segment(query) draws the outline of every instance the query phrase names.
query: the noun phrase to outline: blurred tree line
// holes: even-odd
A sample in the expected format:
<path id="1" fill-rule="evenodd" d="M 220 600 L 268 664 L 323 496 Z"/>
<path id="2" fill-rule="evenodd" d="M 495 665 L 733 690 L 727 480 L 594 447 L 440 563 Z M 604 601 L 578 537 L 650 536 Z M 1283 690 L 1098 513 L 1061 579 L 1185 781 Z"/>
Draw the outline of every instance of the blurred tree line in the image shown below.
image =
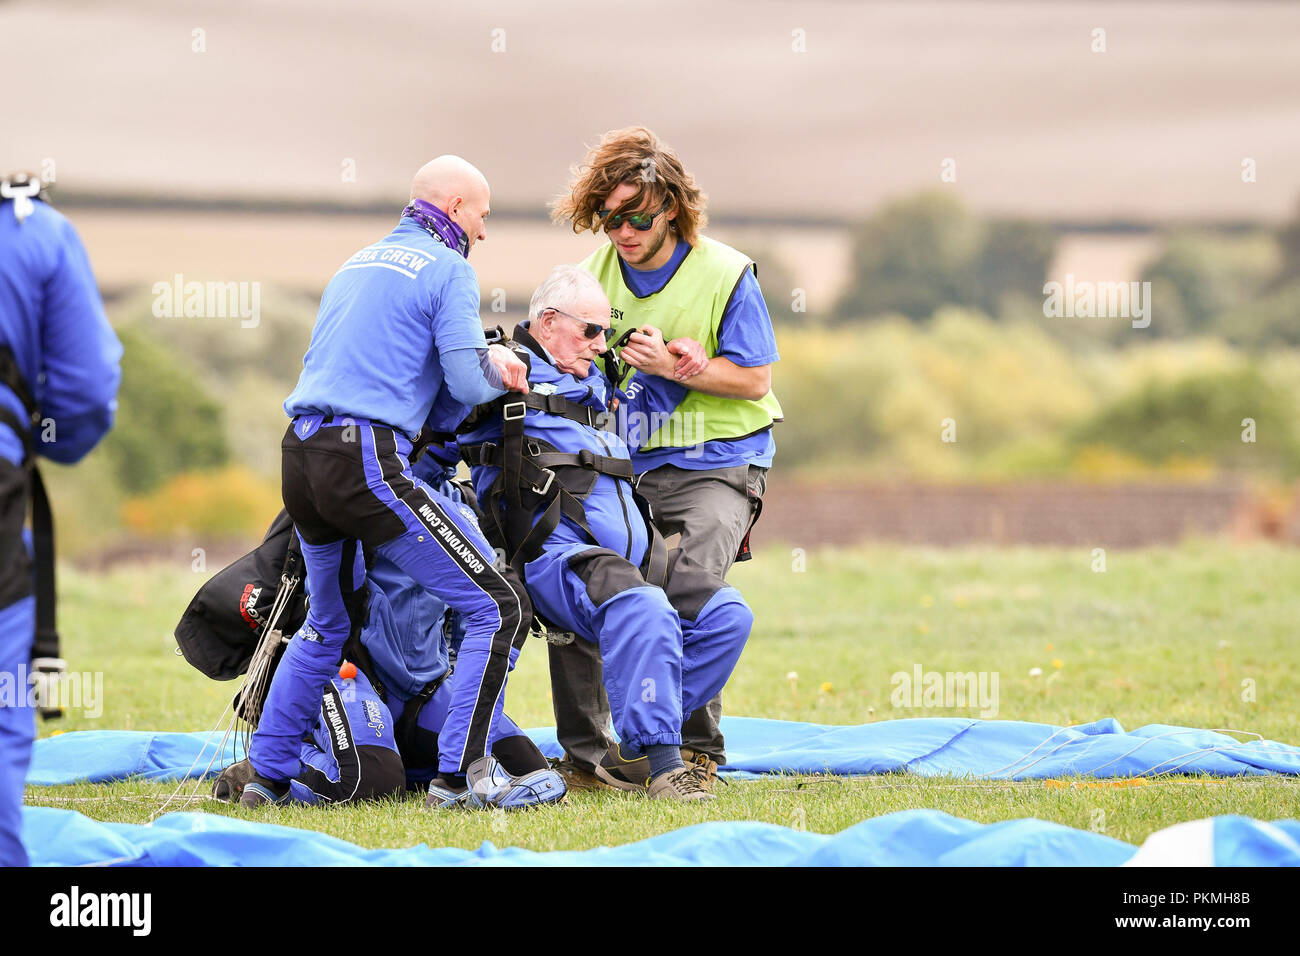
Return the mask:
<path id="1" fill-rule="evenodd" d="M 239 318 L 155 318 L 150 295 L 142 294 L 111 304 L 110 313 L 124 349 L 116 422 L 106 439 L 77 468 L 46 468 L 59 513 L 57 528 L 61 553 L 74 554 L 107 546 L 125 529 L 140 535 L 176 538 L 253 537 L 261 533 L 279 508 L 279 443 L 286 424 L 281 404 L 298 375 L 318 303 L 315 298 L 271 288 L 262 295 L 262 313 L 256 326 L 244 328 Z"/>
<path id="2" fill-rule="evenodd" d="M 897 313 L 913 320 L 929 319 L 940 307 L 950 305 L 972 307 L 996 316 L 1009 307 L 1008 299 L 1041 300 L 1043 282 L 1055 251 L 1056 235 L 1050 228 L 1034 222 L 1006 219 L 980 220 L 950 193 L 935 191 L 891 203 L 861 225 L 853 237 L 849 283 L 834 309 L 835 318 L 843 320 Z"/>
<path id="3" fill-rule="evenodd" d="M 1121 349 L 1105 346 L 1081 355 L 1038 323 L 1019 317 L 997 321 L 976 310 L 949 306 L 921 325 L 897 316 L 865 322 L 777 329 L 781 358 L 773 377 L 787 420 L 777 427 L 777 463 L 780 468 L 843 471 L 847 476 L 963 480 L 1053 479 L 1114 480 L 1197 480 L 1233 474 L 1287 479 L 1300 474 L 1300 353 L 1284 349 L 1259 358 L 1220 341 L 1153 339 Z"/>
<path id="4" fill-rule="evenodd" d="M 791 424 L 777 434 L 785 468 L 843 458 L 874 471 L 961 477 L 1085 476 L 1114 477 L 1233 474 L 1300 476 L 1300 208 L 1282 228 L 1233 236 L 1176 227 L 1161 236 L 1158 250 L 1137 276 L 1114 279 L 1150 282 L 1151 326 L 1137 331 L 1125 319 L 1046 318 L 1044 285 L 1057 252 L 1058 234 L 1039 222 L 977 217 L 950 192 L 931 191 L 889 203 L 853 232 L 847 286 L 826 315 L 801 315 L 778 304 L 772 310 L 783 352 L 775 383 Z M 937 440 L 940 419 L 954 419 L 959 441 L 945 449 Z M 776 288 L 799 285 L 779 264 L 767 263 Z"/>
<path id="5" fill-rule="evenodd" d="M 1043 285 L 1057 251 L 1057 234 L 1040 223 L 975 216 L 948 192 L 931 192 L 893 202 L 862 224 L 852 237 L 851 276 L 840 299 L 822 314 L 799 312 L 790 294 L 802 285 L 780 258 L 755 253 L 782 353 L 773 379 L 787 417 L 776 433 L 780 469 L 843 470 L 847 476 L 980 480 L 1062 477 L 1107 480 L 1190 478 L 1242 474 L 1288 479 L 1300 473 L 1300 211 L 1279 230 L 1235 236 L 1171 229 L 1138 278 L 1152 283 L 1153 324 L 1139 331 L 1125 321 L 1046 319 Z M 245 329 L 238 319 L 159 319 L 147 294 L 113 304 L 111 312 L 125 348 L 117 424 L 107 440 L 77 469 L 47 469 L 61 516 L 59 537 L 68 554 L 103 546 L 124 528 L 140 535 L 255 537 L 279 508 L 279 443 L 285 424 L 280 404 L 296 379 L 318 305 L 317 297 L 268 288 L 257 326 Z M 955 442 L 940 438 L 950 420 Z"/>
<path id="6" fill-rule="evenodd" d="M 930 191 L 889 203 L 853 232 L 848 283 L 826 319 L 839 323 L 893 315 L 924 322 L 946 305 L 977 309 L 994 318 L 1041 313 L 1048 270 L 1056 254 L 1058 235 L 1046 225 L 1021 219 L 978 218 L 950 192 Z M 1290 220 L 1275 232 L 1263 229 L 1244 235 L 1226 235 L 1179 227 L 1161 235 L 1161 251 L 1134 277 L 1114 277 L 1119 281 L 1150 281 L 1154 318 L 1147 337 L 1215 336 L 1253 352 L 1276 346 L 1300 346 L 1300 203 Z M 1087 334 L 1118 345 L 1126 339 L 1125 327 L 1112 321 L 1106 326 L 1085 323 Z M 1076 330 L 1059 321 L 1054 328 L 1066 337 L 1077 339 Z M 773 316 L 797 321 L 800 317 L 778 308 Z M 780 265 L 768 267 L 784 277 Z"/>
<path id="7" fill-rule="evenodd" d="M 183 355 L 162 345 L 136 327 L 129 326 L 117 329 L 124 348 L 116 422 L 102 446 L 121 487 L 132 495 L 154 490 L 170 476 L 185 470 L 200 470 L 227 464 L 231 451 L 224 432 L 224 409 L 214 394 L 205 389 L 198 374 Z"/>

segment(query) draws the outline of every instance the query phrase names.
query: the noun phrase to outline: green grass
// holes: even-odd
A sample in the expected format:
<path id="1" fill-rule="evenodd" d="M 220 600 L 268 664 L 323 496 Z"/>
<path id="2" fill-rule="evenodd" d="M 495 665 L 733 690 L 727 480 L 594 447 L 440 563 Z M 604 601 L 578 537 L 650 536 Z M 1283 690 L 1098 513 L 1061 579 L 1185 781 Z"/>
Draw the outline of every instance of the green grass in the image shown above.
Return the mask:
<path id="1" fill-rule="evenodd" d="M 757 613 L 755 631 L 725 695 L 727 713 L 840 724 L 920 716 L 977 716 L 976 708 L 893 707 L 891 675 L 898 671 L 985 671 L 999 674 L 998 717 L 1067 725 L 1113 715 L 1129 729 L 1149 722 L 1250 731 L 1287 743 L 1300 743 L 1295 701 L 1300 695 L 1300 656 L 1294 650 L 1294 622 L 1300 618 L 1300 551 L 1202 541 L 1171 548 L 1109 553 L 1105 573 L 1094 572 L 1091 550 L 870 548 L 797 554 L 770 548 L 731 575 Z M 625 843 L 704 820 L 745 818 L 833 833 L 870 816 L 923 806 L 984 822 L 1033 816 L 1139 843 L 1150 832 L 1183 820 L 1234 812 L 1267 820 L 1300 816 L 1300 785 L 1288 778 L 1225 780 L 1179 777 L 1114 788 L 1084 781 L 1004 783 L 891 776 L 857 779 L 785 776 L 719 787 L 719 800 L 707 806 L 666 806 L 619 794 L 574 794 L 563 806 L 525 814 L 429 814 L 418 801 L 322 809 L 301 807 L 253 816 L 329 833 L 369 847 L 418 844 L 476 847 L 484 840 L 545 851 Z M 81 729 L 196 730 L 213 726 L 235 686 L 207 681 L 174 653 L 170 629 L 203 577 L 183 566 L 134 568 L 99 576 L 63 573 L 61 624 L 71 669 L 105 672 L 101 717 L 75 712 L 40 733 Z M 69 807 L 106 821 L 145 822 L 176 785 L 132 783 L 27 789 L 28 803 Z M 525 727 L 552 723 L 543 647 L 529 644 L 510 683 L 506 710 Z M 246 812 L 205 800 L 201 809 L 235 815 Z"/>

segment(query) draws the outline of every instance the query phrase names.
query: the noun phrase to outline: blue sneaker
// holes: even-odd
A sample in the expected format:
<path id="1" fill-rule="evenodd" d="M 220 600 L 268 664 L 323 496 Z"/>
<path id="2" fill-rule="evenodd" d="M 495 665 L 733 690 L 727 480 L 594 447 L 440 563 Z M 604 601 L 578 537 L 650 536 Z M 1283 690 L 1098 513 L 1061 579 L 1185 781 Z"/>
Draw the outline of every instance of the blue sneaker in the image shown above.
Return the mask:
<path id="1" fill-rule="evenodd" d="M 447 784 L 440 775 L 429 782 L 427 791 L 426 802 L 426 807 L 433 809 L 454 809 L 465 805 L 470 791 L 466 788 L 456 788 Z"/>
<path id="2" fill-rule="evenodd" d="M 515 778 L 504 769 L 496 758 L 489 755 L 478 759 L 471 764 L 466 775 L 468 785 L 464 806 L 483 810 L 487 808 L 512 809 L 557 802 L 565 796 L 567 790 L 563 777 L 553 769 L 538 770 Z"/>
<path id="3" fill-rule="evenodd" d="M 288 782 L 283 783 L 283 790 L 271 781 L 254 774 L 248 782 L 244 784 L 238 800 L 240 806 L 252 808 L 283 805 L 290 802 L 292 798 Z"/>

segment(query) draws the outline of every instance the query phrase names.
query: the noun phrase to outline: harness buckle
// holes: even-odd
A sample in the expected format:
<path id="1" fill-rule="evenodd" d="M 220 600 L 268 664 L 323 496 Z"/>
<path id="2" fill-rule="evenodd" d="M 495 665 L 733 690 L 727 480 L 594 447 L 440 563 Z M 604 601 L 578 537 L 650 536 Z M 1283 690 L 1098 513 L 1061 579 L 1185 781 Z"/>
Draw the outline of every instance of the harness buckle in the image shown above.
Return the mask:
<path id="1" fill-rule="evenodd" d="M 545 495 L 550 488 L 554 480 L 555 476 L 554 472 L 549 469 L 541 469 L 546 477 L 544 482 L 540 488 L 535 484 L 531 485 L 531 490 L 540 495 Z"/>
<path id="2" fill-rule="evenodd" d="M 507 421 L 521 420 L 526 416 L 527 406 L 524 401 L 518 401 L 505 404 L 502 409 L 503 419 Z M 513 409 L 518 409 L 518 414 L 512 414 Z"/>

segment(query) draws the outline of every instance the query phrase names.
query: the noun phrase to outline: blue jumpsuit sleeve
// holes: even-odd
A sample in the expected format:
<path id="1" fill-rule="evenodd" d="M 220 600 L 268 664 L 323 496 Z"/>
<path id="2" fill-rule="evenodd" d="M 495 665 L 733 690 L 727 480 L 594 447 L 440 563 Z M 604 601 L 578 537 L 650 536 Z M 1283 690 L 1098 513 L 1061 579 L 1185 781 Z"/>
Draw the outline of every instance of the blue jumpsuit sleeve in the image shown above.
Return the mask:
<path id="1" fill-rule="evenodd" d="M 452 277 L 442 288 L 434 307 L 433 337 L 442 367 L 445 386 L 454 400 L 470 407 L 490 401 L 504 394 L 500 377 L 487 361 L 487 344 L 479 316 L 479 290 L 473 270 L 466 266 L 462 272 Z"/>
<path id="2" fill-rule="evenodd" d="M 41 371 L 44 384 L 36 386 L 42 418 L 52 420 L 53 428 L 38 430 L 36 446 L 41 454 L 64 465 L 76 462 L 87 454 L 112 427 L 121 375 L 122 346 L 108 322 L 84 246 L 70 223 L 61 219 L 62 242 L 54 270 L 46 282 L 46 299 L 41 331 Z"/>
<path id="3" fill-rule="evenodd" d="M 464 405 L 473 406 L 489 402 L 505 393 L 500 375 L 488 360 L 486 349 L 466 348 L 441 353 L 444 380 L 452 398 Z"/>
<path id="4" fill-rule="evenodd" d="M 618 407 L 616 412 L 618 431 L 633 453 L 658 428 L 664 417 L 672 413 L 685 397 L 687 389 L 679 383 L 656 376 L 638 373 L 629 383 L 626 390 L 617 390 Z"/>

